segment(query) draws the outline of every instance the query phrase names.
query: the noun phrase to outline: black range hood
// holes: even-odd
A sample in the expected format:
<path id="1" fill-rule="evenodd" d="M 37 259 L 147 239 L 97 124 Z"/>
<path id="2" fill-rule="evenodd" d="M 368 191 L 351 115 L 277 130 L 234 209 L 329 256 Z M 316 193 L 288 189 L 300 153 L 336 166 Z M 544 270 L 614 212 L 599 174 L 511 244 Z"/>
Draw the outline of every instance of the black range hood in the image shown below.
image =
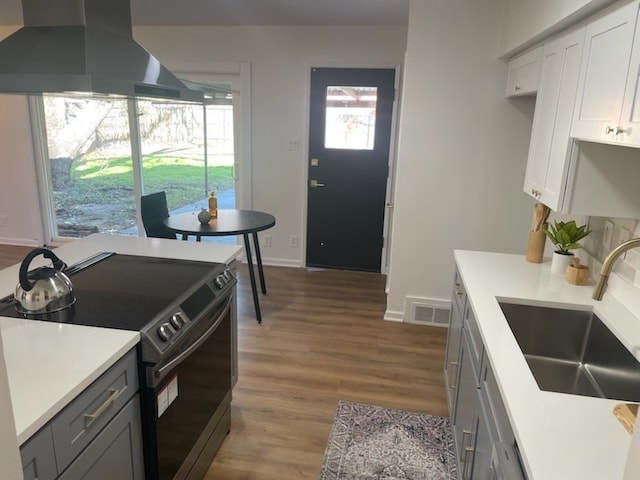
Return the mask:
<path id="1" fill-rule="evenodd" d="M 0 93 L 40 94 L 45 93 L 79 92 L 134 97 L 155 97 L 194 102 L 203 102 L 203 94 L 188 88 L 153 56 L 133 39 L 130 7 L 129 0 L 22 0 L 24 27 L 0 42 Z"/>

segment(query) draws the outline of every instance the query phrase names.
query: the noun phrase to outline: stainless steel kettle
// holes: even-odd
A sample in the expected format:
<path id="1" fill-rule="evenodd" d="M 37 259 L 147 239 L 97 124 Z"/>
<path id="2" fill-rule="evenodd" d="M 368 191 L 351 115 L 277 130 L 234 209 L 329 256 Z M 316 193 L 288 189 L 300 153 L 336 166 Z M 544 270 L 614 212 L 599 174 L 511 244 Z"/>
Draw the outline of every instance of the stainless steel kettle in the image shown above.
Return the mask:
<path id="1" fill-rule="evenodd" d="M 25 257 L 20 267 L 19 274 L 19 281 L 15 291 L 16 308 L 18 312 L 25 314 L 37 314 L 57 312 L 68 308 L 75 304 L 76 299 L 71 280 L 62 272 L 66 267 L 65 263 L 56 256 L 52 251 L 45 248 L 36 248 Z M 44 266 L 28 271 L 31 261 L 40 254 L 52 261 L 53 267 Z"/>

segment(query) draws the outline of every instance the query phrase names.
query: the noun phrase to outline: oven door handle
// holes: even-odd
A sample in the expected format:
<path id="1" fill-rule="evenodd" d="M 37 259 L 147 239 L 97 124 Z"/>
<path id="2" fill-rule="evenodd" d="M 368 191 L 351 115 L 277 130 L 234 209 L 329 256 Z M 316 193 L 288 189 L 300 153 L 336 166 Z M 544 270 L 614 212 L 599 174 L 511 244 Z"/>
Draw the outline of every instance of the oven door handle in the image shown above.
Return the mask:
<path id="1" fill-rule="evenodd" d="M 208 328 L 198 339 L 182 352 L 163 366 L 155 369 L 154 375 L 157 379 L 163 377 L 165 374 L 183 361 L 202 345 L 212 335 L 229 311 L 231 306 L 232 296 L 229 296 L 221 312 L 211 327 Z"/>

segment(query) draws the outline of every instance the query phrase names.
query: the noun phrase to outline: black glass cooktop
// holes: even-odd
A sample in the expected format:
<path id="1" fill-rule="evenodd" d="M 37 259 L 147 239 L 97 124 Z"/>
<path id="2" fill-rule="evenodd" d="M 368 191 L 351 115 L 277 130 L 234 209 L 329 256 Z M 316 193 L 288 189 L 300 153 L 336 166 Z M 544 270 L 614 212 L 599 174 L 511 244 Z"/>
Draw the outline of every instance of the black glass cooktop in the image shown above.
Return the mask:
<path id="1" fill-rule="evenodd" d="M 161 311 L 172 304 L 183 293 L 191 287 L 202 282 L 204 278 L 220 264 L 213 263 L 119 254 L 113 254 L 77 271 L 73 266 L 66 271 L 73 285 L 77 301 L 73 307 L 61 312 L 36 316 L 24 315 L 15 310 L 12 297 L 3 300 L 4 305 L 0 305 L 0 316 L 20 318 L 30 318 L 74 324 L 138 331 L 157 316 Z"/>

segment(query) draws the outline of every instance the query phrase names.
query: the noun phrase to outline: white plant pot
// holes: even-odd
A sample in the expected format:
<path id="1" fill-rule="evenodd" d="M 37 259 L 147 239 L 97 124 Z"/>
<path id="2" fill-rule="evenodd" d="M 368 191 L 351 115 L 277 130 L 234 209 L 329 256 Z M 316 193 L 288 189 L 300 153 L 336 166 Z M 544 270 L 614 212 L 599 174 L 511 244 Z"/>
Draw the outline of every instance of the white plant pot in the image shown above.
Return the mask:
<path id="1" fill-rule="evenodd" d="M 565 254 L 561 254 L 554 251 L 553 253 L 551 265 L 551 272 L 564 275 L 567 268 L 571 264 L 574 257 L 574 253 Z"/>

